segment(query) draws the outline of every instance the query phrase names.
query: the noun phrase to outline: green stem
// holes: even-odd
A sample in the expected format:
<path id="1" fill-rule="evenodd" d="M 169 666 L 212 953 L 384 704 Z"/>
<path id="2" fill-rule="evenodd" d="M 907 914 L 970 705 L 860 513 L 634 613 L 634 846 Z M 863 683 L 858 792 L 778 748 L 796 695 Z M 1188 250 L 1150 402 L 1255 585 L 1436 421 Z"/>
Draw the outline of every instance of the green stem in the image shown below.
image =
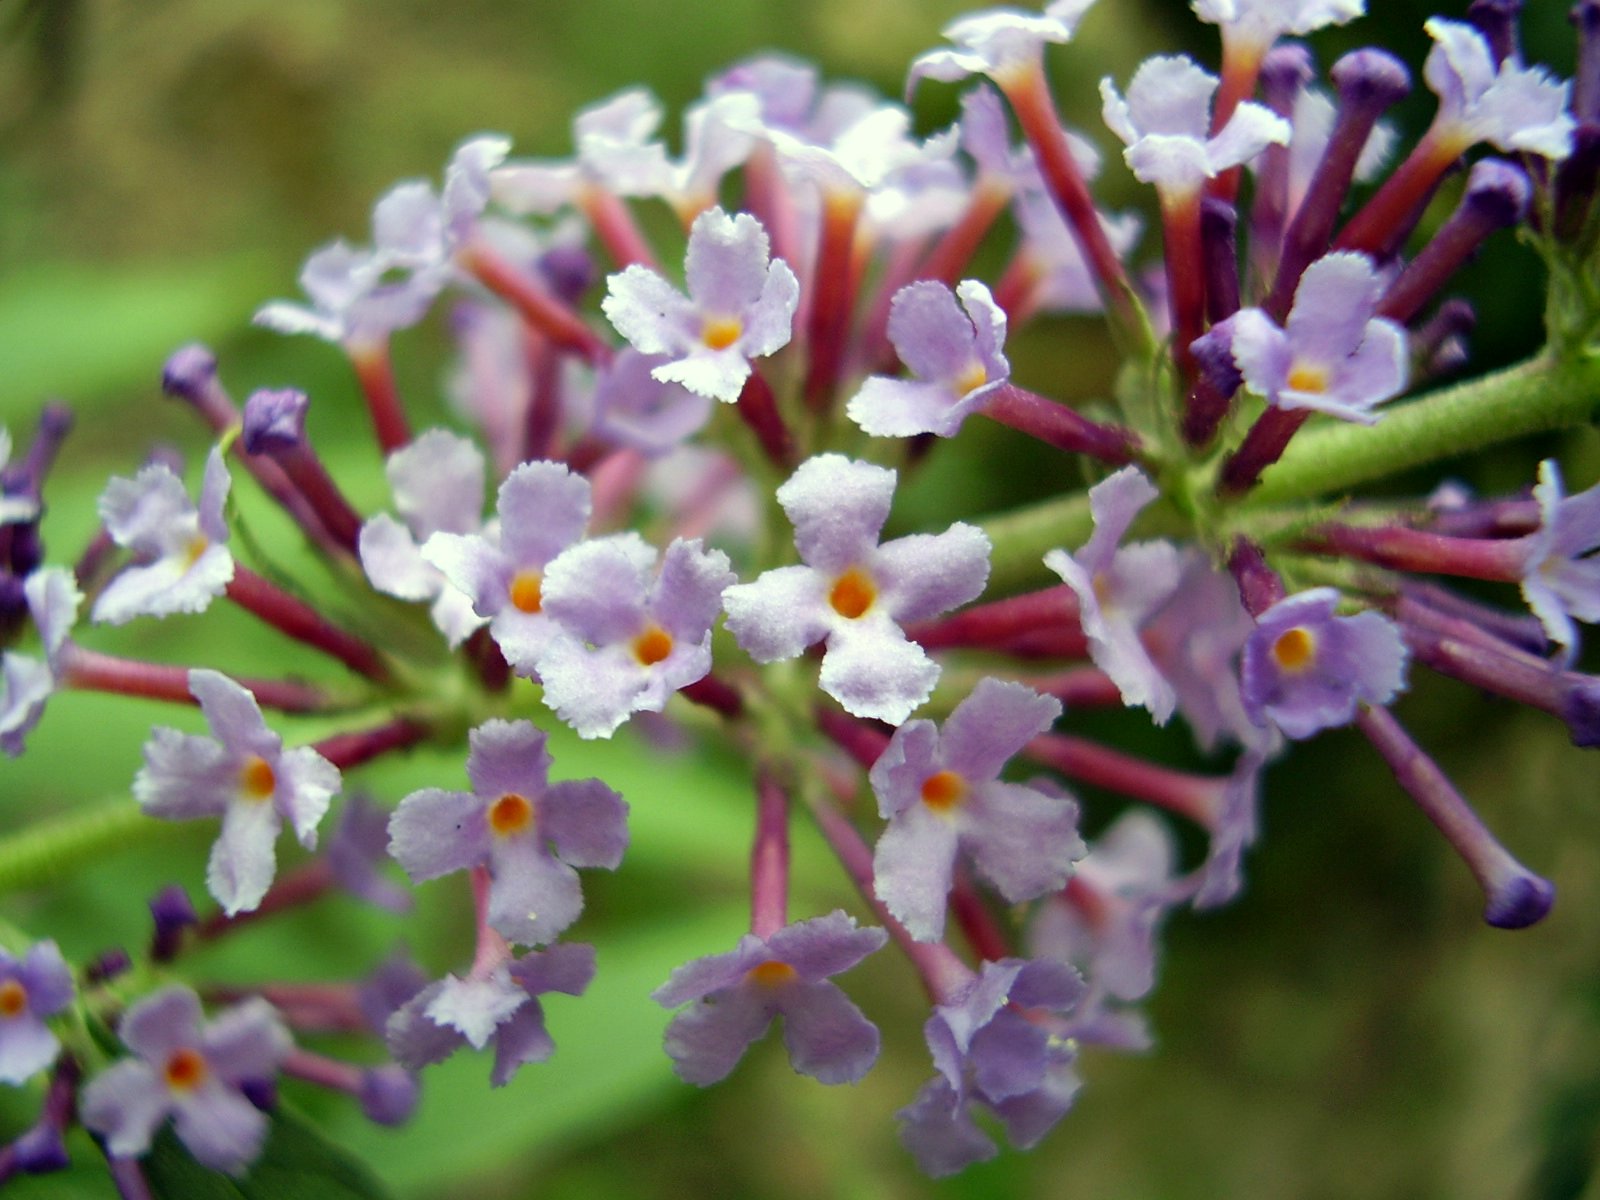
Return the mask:
<path id="1" fill-rule="evenodd" d="M 1543 354 L 1515 366 L 1432 393 L 1391 410 L 1374 426 L 1342 423 L 1306 430 L 1292 441 L 1279 462 L 1268 468 L 1248 501 L 1274 503 L 1342 492 L 1365 482 L 1529 434 L 1583 425 L 1600 416 L 1600 357 L 1582 356 L 1561 360 Z"/>
<path id="2" fill-rule="evenodd" d="M 1092 533 L 1093 523 L 1086 492 L 1080 492 L 977 521 L 992 542 L 991 569 L 986 595 L 1005 595 L 1048 575 L 1040 562 L 1047 551 L 1057 548 L 1078 549 Z"/>
<path id="3" fill-rule="evenodd" d="M 0 895 L 25 890 L 57 881 L 116 850 L 189 832 L 189 826 L 154 819 L 141 811 L 130 799 L 124 799 L 47 822 L 40 823 L 0 842 Z"/>

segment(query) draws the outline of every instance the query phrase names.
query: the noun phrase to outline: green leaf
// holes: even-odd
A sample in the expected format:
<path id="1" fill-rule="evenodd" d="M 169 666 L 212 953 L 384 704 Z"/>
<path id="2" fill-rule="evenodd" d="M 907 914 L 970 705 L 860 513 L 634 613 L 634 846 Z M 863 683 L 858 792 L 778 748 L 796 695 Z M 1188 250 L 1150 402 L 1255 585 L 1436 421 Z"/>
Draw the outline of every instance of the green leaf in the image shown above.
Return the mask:
<path id="1" fill-rule="evenodd" d="M 261 1156 L 243 1179 L 235 1179 L 200 1166 L 170 1131 L 163 1131 L 142 1166 L 153 1193 L 160 1200 L 387 1200 L 388 1194 L 364 1165 L 322 1138 L 308 1123 L 282 1108 L 271 1117 L 268 1137 Z"/>

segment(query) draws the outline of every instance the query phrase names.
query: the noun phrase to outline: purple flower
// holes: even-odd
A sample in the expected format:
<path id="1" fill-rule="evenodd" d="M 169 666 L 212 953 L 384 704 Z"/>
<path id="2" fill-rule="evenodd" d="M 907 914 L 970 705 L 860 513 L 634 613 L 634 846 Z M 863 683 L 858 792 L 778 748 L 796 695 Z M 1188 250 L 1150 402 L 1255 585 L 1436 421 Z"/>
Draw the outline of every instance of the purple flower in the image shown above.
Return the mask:
<path id="1" fill-rule="evenodd" d="M 853 714 L 899 724 L 928 697 L 940 673 L 938 665 L 904 635 L 900 622 L 928 619 L 978 597 L 988 577 L 989 541 L 978 528 L 959 522 L 942 534 L 909 536 L 879 546 L 878 537 L 889 510 L 896 479 L 895 472 L 831 453 L 807 459 L 777 491 L 777 499 L 793 524 L 802 564 L 769 570 L 752 583 L 729 587 L 723 596 L 728 628 L 745 651 L 762 664 L 798 656 L 812 644 L 826 640 L 819 686 Z"/>
<path id="2" fill-rule="evenodd" d="M 1506 152 L 1524 151 L 1559 161 L 1570 155 L 1575 124 L 1567 110 L 1570 85 L 1551 77 L 1542 67 L 1523 67 L 1513 54 L 1498 64 L 1482 34 L 1470 24 L 1433 17 L 1423 26 L 1436 43 L 1424 64 L 1424 78 L 1440 100 L 1433 133 L 1460 150 L 1485 140 Z"/>
<path id="3" fill-rule="evenodd" d="M 1381 614 L 1369 611 L 1346 617 L 1335 616 L 1340 594 L 1333 588 L 1315 588 L 1280 600 L 1258 616 L 1256 628 L 1245 644 L 1241 664 L 1242 695 L 1247 713 L 1259 725 L 1273 724 L 1289 738 L 1298 740 L 1353 720 L 1358 703 L 1387 705 L 1404 685 L 1408 655 L 1396 625 Z"/>
<path id="4" fill-rule="evenodd" d="M 379 869 L 388 863 L 387 855 L 389 811 L 363 792 L 357 792 L 347 798 L 326 846 L 325 853 L 335 880 L 345 890 L 376 906 L 398 913 L 409 912 L 413 903 L 410 893 L 384 877 Z"/>
<path id="5" fill-rule="evenodd" d="M 1223 789 L 1210 825 L 1207 858 L 1193 876 L 1193 905 L 1198 909 L 1218 907 L 1232 900 L 1243 888 L 1242 859 L 1245 851 L 1254 844 L 1259 834 L 1259 787 L 1262 770 L 1281 749 L 1282 741 L 1276 732 L 1269 730 L 1246 743 Z"/>
<path id="6" fill-rule="evenodd" d="M 577 918 L 584 904 L 575 867 L 614 869 L 627 845 L 626 805 L 618 794 L 597 779 L 548 784 L 550 762 L 545 734 L 526 721 L 489 720 L 472 731 L 467 769 L 473 790 L 467 793 L 424 788 L 403 799 L 389 822 L 390 852 L 416 883 L 485 864 L 491 877 L 487 923 L 504 937 L 523 945 L 550 943 Z"/>
<path id="7" fill-rule="evenodd" d="M 513 161 L 497 167 L 491 174 L 493 198 L 512 212 L 550 214 L 581 202 L 585 191 L 596 186 L 619 196 L 653 196 L 661 193 L 672 175 L 665 145 L 656 136 L 662 120 L 662 105 L 647 89 L 628 88 L 607 99 L 578 111 L 572 123 L 576 153 L 574 160 L 544 161 Z"/>
<path id="8" fill-rule="evenodd" d="M 267 1132 L 267 1120 L 246 1097 L 245 1086 L 271 1082 L 291 1048 L 291 1039 L 271 1005 L 260 999 L 245 1001 L 202 1025 L 200 1000 L 189 988 L 172 986 L 148 996 L 129 1008 L 118 1027 L 120 1038 L 138 1057 L 118 1062 L 92 1080 L 81 1095 L 80 1114 L 85 1126 L 105 1139 L 107 1152 L 116 1159 L 144 1155 L 159 1125 L 173 1115 L 177 1135 L 201 1165 L 241 1176 L 259 1153 Z"/>
<path id="9" fill-rule="evenodd" d="M 1202 751 L 1210 753 L 1224 737 L 1243 745 L 1259 733 L 1244 711 L 1238 684 L 1237 660 L 1244 643 L 1256 624 L 1240 602 L 1238 586 L 1230 575 L 1215 568 L 1206 554 L 1193 549 L 1183 554 L 1181 579 L 1165 605 L 1144 625 L 1140 639 L 1158 669 L 1174 690 L 1177 708 Z"/>
<path id="10" fill-rule="evenodd" d="M 767 234 L 756 219 L 743 213 L 731 218 L 718 207 L 699 214 L 691 228 L 685 263 L 687 297 L 656 272 L 637 264 L 609 277 L 603 312 L 618 330 L 639 352 L 670 356 L 651 372 L 656 379 L 680 383 L 691 391 L 730 403 L 736 401 L 751 370 L 749 359 L 769 355 L 788 343 L 800 285 L 786 262 L 770 259 Z"/>
<path id="11" fill-rule="evenodd" d="M 197 669 L 189 672 L 189 687 L 215 737 L 193 735 L 158 726 L 145 746 L 145 764 L 134 779 L 133 794 L 145 813 L 171 821 L 220 816 L 223 828 L 211 854 L 207 872 L 208 889 L 229 915 L 256 908 L 275 874 L 275 842 L 285 820 L 306 849 L 316 848 L 318 825 L 342 783 L 338 769 L 310 746 L 285 751 L 280 737 L 266 726 L 252 693 L 217 671 Z"/>
<path id="12" fill-rule="evenodd" d="M 63 1011 L 73 999 L 72 976 L 54 940 L 35 943 L 20 960 L 0 948 L 0 1082 L 17 1085 L 51 1065 L 61 1046 L 43 1019 Z"/>
<path id="13" fill-rule="evenodd" d="M 31 573 L 23 583 L 24 596 L 44 649 L 44 661 L 9 651 L 0 656 L 0 749 L 13 758 L 23 753 L 26 736 L 40 720 L 45 704 L 57 688 L 63 665 L 61 655 L 83 599 L 70 569 L 47 566 Z"/>
<path id="14" fill-rule="evenodd" d="M 231 482 L 219 448 L 214 447 L 207 459 L 199 505 L 191 503 L 180 479 L 162 463 L 145 467 L 134 479 L 113 478 L 100 498 L 99 511 L 106 528 L 116 543 L 132 551 L 136 561 L 113 578 L 97 599 L 91 615 L 95 621 L 122 624 L 139 615 L 166 616 L 176 612 L 202 612 L 233 578 L 235 564 L 225 544 L 229 534 L 222 514 Z"/>
<path id="15" fill-rule="evenodd" d="M 784 1016 L 784 1039 L 793 1068 L 826 1084 L 853 1083 L 863 1077 L 878 1057 L 879 1033 L 829 977 L 849 969 L 887 942 L 887 934 L 879 928 L 858 929 L 853 918 L 836 909 L 832 914 L 788 925 L 765 939 L 747 933 L 732 952 L 694 960 L 677 969 L 651 996 L 667 1009 L 693 1003 L 673 1018 L 666 1031 L 665 1046 L 679 1075 L 688 1082 L 705 1086 L 727 1077 L 753 1042 L 762 1036 L 777 1015 Z"/>
<path id="16" fill-rule="evenodd" d="M 607 737 L 634 711 L 660 712 L 673 692 L 704 677 L 711 667 L 711 628 L 721 610 L 721 595 L 737 578 L 721 550 L 705 550 L 699 541 L 676 540 L 668 547 L 658 576 L 653 577 L 657 553 L 635 533 L 626 533 L 584 542 L 565 550 L 546 570 L 543 593 L 545 613 L 561 626 L 561 633 L 548 641 L 535 660 L 546 703 L 584 738 Z"/>
<path id="17" fill-rule="evenodd" d="M 714 406 L 710 397 L 698 394 L 676 383 L 662 381 L 654 377 L 653 370 L 667 360 L 661 355 L 644 355 L 630 348 L 621 351 L 595 380 L 593 432 L 595 436 L 654 458 L 677 448 L 708 423 Z"/>
<path id="18" fill-rule="evenodd" d="M 431 429 L 388 457 L 385 467 L 401 522 L 383 513 L 362 524 L 358 549 L 367 578 L 379 591 L 411 601 L 432 601 L 430 616 L 455 647 L 484 622 L 474 611 L 470 597 L 449 584 L 443 572 L 424 558 L 420 547 L 434 534 L 444 532 L 467 537 L 480 533 L 486 467 L 482 454 L 473 442 L 443 429 Z"/>
<path id="19" fill-rule="evenodd" d="M 1226 326 L 1231 332 L 1231 352 L 1248 389 L 1282 410 L 1309 409 L 1368 425 L 1379 420 L 1374 407 L 1400 393 L 1406 387 L 1407 357 L 1405 332 L 1397 323 L 1374 315 L 1384 286 L 1369 260 L 1360 253 L 1335 252 L 1313 262 L 1301 278 L 1287 322 L 1281 330 L 1263 310 L 1252 308 L 1236 313 Z"/>
<path id="20" fill-rule="evenodd" d="M 479 535 L 443 531 L 432 534 L 422 546 L 422 558 L 442 571 L 451 584 L 470 597 L 477 616 L 490 620 L 490 632 L 509 663 L 522 675 L 532 672 L 537 655 L 557 628 L 543 610 L 543 571 L 558 554 L 582 537 L 591 512 L 591 492 L 588 480 L 556 462 L 539 461 L 521 464 L 502 482 L 497 495 L 497 525 Z"/>
<path id="21" fill-rule="evenodd" d="M 876 376 L 868 378 L 847 405 L 847 415 L 872 436 L 904 437 L 927 433 L 953 437 L 968 416 L 1009 379 L 1010 367 L 1002 351 L 1007 319 L 982 282 L 964 280 L 953 293 L 946 285 L 932 280 L 910 283 L 893 296 L 888 324 L 888 336 L 902 362 L 918 377 L 915 381 Z"/>
<path id="22" fill-rule="evenodd" d="M 33 521 L 39 514 L 39 503 L 36 497 L 28 495 L 10 495 L 0 490 L 0 525 L 14 524 Z M 4 473 L 9 462 L 12 449 L 12 440 L 7 429 L 0 425 L 0 474 Z"/>
<path id="23" fill-rule="evenodd" d="M 875 892 L 893 914 L 917 940 L 934 941 L 943 935 L 946 904 L 958 851 L 965 852 L 1008 901 L 1016 904 L 1062 888 L 1085 848 L 1077 833 L 1077 805 L 1068 799 L 998 778 L 1004 766 L 1029 740 L 1048 729 L 1061 712 L 1061 704 L 1022 685 L 986 677 L 952 712 L 941 730 L 930 720 L 910 721 L 898 728 L 869 774 L 881 815 L 889 822 L 878 843 L 874 859 Z"/>
<path id="24" fill-rule="evenodd" d="M 1552 641 L 1562 648 L 1562 665 L 1568 664 L 1576 653 L 1579 638 L 1572 619 L 1591 623 L 1600 622 L 1600 556 L 1592 552 L 1600 548 L 1600 484 L 1572 497 L 1564 497 L 1560 471 L 1554 460 L 1544 460 L 1539 467 L 1539 481 L 1533 490 L 1540 509 L 1540 526 L 1530 537 L 1530 547 L 1521 586 L 1522 595 Z"/>
<path id="25" fill-rule="evenodd" d="M 949 1001 L 938 1006 L 925 1024 L 925 1034 L 938 1074 L 900 1114 L 902 1139 L 922 1170 L 935 1177 L 952 1174 L 973 1163 L 993 1157 L 997 1148 L 974 1122 L 969 1108 L 980 1104 L 998 1116 L 1012 1144 L 1024 1150 L 1035 1144 L 1067 1111 L 1078 1088 L 1072 1043 L 1053 1034 L 1054 1014 L 1064 1016 L 1078 1004 L 1084 992 L 1083 982 L 1069 966 L 1046 960 L 1007 959 L 983 963 L 981 974 Z"/>
<path id="26" fill-rule="evenodd" d="M 1287 34 L 1302 36 L 1332 24 L 1343 24 L 1365 13 L 1365 0 L 1192 0 L 1191 6 L 1201 21 L 1221 26 L 1225 40 L 1235 41 L 1263 53 L 1279 38 Z"/>
<path id="27" fill-rule="evenodd" d="M 1248 101 L 1239 104 L 1225 126 L 1214 136 L 1209 136 L 1211 101 L 1218 80 L 1184 56 L 1153 56 L 1137 69 L 1124 100 L 1108 76 L 1100 84 L 1105 124 L 1128 146 L 1123 157 L 1137 179 L 1175 197 L 1191 195 L 1208 179 L 1229 168 L 1250 161 L 1270 144 L 1286 144 L 1290 134 L 1289 124 L 1262 105 Z"/>
<path id="28" fill-rule="evenodd" d="M 493 1086 L 504 1086 L 523 1064 L 547 1060 L 556 1048 L 546 1029 L 540 995 L 556 991 L 577 997 L 585 991 L 596 970 L 593 946 L 562 943 L 512 959 L 502 959 L 479 965 L 465 978 L 450 975 L 416 993 L 389 1018 L 385 1033 L 388 1048 L 401 1065 L 412 1072 L 441 1061 L 465 1043 L 479 1050 L 494 1041 L 495 1061 L 491 1076 Z"/>
<path id="29" fill-rule="evenodd" d="M 1090 540 L 1074 555 L 1058 549 L 1045 554 L 1044 564 L 1071 586 L 1079 601 L 1081 626 L 1089 640 L 1092 660 L 1117 684 L 1126 705 L 1147 707 L 1159 724 L 1170 718 L 1177 700 L 1172 686 L 1156 666 L 1140 639 L 1140 627 L 1173 595 L 1183 570 L 1178 548 L 1162 540 L 1118 546 L 1137 514 L 1160 494 L 1156 488 L 1135 466 L 1121 469 L 1090 489 L 1089 498 L 1095 526 Z"/>
<path id="30" fill-rule="evenodd" d="M 1040 66 L 1045 43 L 1065 44 L 1071 40 L 1079 22 L 1094 0 L 1056 0 L 1046 6 L 1042 15 L 1005 9 L 991 9 L 972 13 L 945 26 L 941 35 L 959 49 L 929 51 L 911 63 L 907 85 L 908 94 L 924 76 L 950 83 L 976 74 L 1002 80 L 1021 75 Z"/>

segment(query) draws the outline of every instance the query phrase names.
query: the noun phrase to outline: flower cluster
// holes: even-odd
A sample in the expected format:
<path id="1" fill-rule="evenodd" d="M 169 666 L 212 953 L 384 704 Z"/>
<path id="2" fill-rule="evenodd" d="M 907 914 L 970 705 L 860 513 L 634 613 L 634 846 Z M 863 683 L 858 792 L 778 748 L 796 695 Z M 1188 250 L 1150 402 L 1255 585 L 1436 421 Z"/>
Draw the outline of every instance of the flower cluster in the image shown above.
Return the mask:
<path id="1" fill-rule="evenodd" d="M 899 1111 L 902 1139 L 923 1170 L 940 1176 L 997 1153 L 990 1121 L 1019 1149 L 1035 1145 L 1072 1106 L 1086 1049 L 1144 1049 L 1164 923 L 1242 892 L 1264 769 L 1291 744 L 1346 725 L 1358 729 L 1482 885 L 1490 924 L 1520 928 L 1550 911 L 1555 888 L 1505 849 L 1394 713 L 1418 667 L 1557 716 L 1579 746 L 1600 746 L 1600 679 L 1582 669 L 1579 625 L 1600 621 L 1600 484 L 1569 494 L 1554 459 L 1514 496 L 1365 497 L 1366 482 L 1482 446 L 1594 419 L 1597 312 L 1553 309 L 1550 351 L 1523 368 L 1447 386 L 1467 325 L 1444 286 L 1493 232 L 1521 225 L 1561 277 L 1596 286 L 1593 182 L 1600 155 L 1600 19 L 1585 22 L 1578 91 L 1519 58 L 1512 5 L 1474 5 L 1468 22 L 1429 20 L 1434 123 L 1368 195 L 1396 139 L 1380 119 L 1409 87 L 1408 71 L 1380 49 L 1344 55 L 1321 92 L 1303 35 L 1362 16 L 1361 0 L 1195 0 L 1196 14 L 1221 30 L 1220 76 L 1184 56 L 1157 56 L 1099 89 L 1108 138 L 1061 125 L 1042 54 L 1099 17 L 1089 0 L 1056 0 L 1039 13 L 997 9 L 956 20 L 908 78 L 968 86 L 957 127 L 919 139 L 907 108 L 780 58 L 752 58 L 709 81 L 673 156 L 653 97 L 632 90 L 577 115 L 571 159 L 524 162 L 495 134 L 461 144 L 442 183 L 402 182 L 375 205 L 370 247 L 333 242 L 304 264 L 305 303 L 268 303 L 257 323 L 334 342 L 347 354 L 383 457 L 393 514 L 354 506 L 307 433 L 305 392 L 264 388 L 237 406 L 203 346 L 176 351 L 162 381 L 215 435 L 193 500 L 179 461 L 158 453 L 100 496 L 100 532 L 71 566 L 46 560 L 43 484 L 69 423 L 54 409 L 17 462 L 0 434 L 0 750 L 18 756 L 56 691 L 95 690 L 196 707 L 209 732 L 155 727 L 130 787 L 139 814 L 220 823 L 203 881 L 218 910 L 198 913 L 180 886 L 154 899 L 150 962 L 181 973 L 190 947 L 337 889 L 404 911 L 392 863 L 415 884 L 465 877 L 475 919 L 442 978 L 392 959 L 367 980 L 155 988 L 125 953 L 74 975 L 51 940 L 0 958 L 0 1082 L 52 1072 L 42 1124 L 0 1152 L 0 1176 L 58 1165 L 72 1113 L 100 1142 L 124 1195 L 142 1195 L 138 1161 L 165 1119 L 201 1165 L 244 1175 L 267 1143 L 279 1075 L 348 1093 L 379 1123 L 404 1121 L 431 1064 L 493 1044 L 492 1084 L 556 1053 L 542 998 L 581 995 L 606 967 L 604 946 L 565 940 L 585 919 L 585 872 L 627 869 L 630 815 L 673 799 L 552 774 L 562 732 L 602 743 L 638 717 L 653 744 L 722 742 L 747 760 L 753 800 L 749 932 L 731 949 L 681 964 L 651 995 L 671 1010 L 664 1049 L 687 1083 L 719 1082 L 780 1016 L 790 1063 L 826 1085 L 860 1081 L 879 1056 L 879 1029 L 833 979 L 893 942 L 931 1003 L 925 1031 L 935 1077 Z M 1029 510 L 909 530 L 896 490 L 980 415 L 1064 457 Z M 227 602 L 304 653 L 278 677 L 109 655 L 80 642 L 75 625 L 190 618 Z M 1036 392 L 1013 377 L 1007 332 L 1060 311 L 1101 317 L 1127 361 L 1114 402 Z M 469 428 L 414 429 L 389 342 L 448 304 L 459 361 L 450 388 Z M 791 918 L 789 827 L 812 821 L 864 907 Z M 1136 725 L 1183 720 L 1207 769 L 1186 771 L 1084 736 L 1082 712 L 1120 707 Z M 1164 273 L 1136 270 L 1137 220 L 1097 206 L 1098 140 L 1153 192 Z M 465 754 L 466 791 L 420 764 L 404 797 L 340 796 L 364 765 L 421 745 Z M 286 572 L 241 525 L 237 491 L 281 507 L 321 566 Z M 384 1061 L 362 1067 L 297 1044 L 358 1029 L 381 1039 Z M 1019 235 L 997 279 L 971 277 L 1009 207 Z M 664 202 L 682 245 L 660 245 L 636 211 Z M 1434 580 L 1442 575 L 1502 586 L 1509 609 Z M 1130 810 L 1080 824 L 1100 803 L 1071 785 L 1117 794 Z M 303 850 L 280 875 L 276 842 L 285 823 Z M 1511 157 L 1478 157 L 1458 188 L 1450 169 L 1484 143 Z M 1182 825 L 1206 846 L 1187 866 L 1176 850 Z M 206 1022 L 201 999 L 238 1002 Z M 134 1057 L 109 1062 L 112 1030 Z"/>

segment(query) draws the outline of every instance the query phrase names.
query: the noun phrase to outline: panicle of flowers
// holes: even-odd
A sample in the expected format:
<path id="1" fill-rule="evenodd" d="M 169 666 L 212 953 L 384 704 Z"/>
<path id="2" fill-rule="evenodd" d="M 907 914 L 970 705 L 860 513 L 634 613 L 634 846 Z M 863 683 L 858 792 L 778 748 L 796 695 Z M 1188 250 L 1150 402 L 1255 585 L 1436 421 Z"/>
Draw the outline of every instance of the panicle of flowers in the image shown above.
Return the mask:
<path id="1" fill-rule="evenodd" d="M 59 1167 L 73 1118 L 95 1134 L 125 1195 L 164 1121 L 202 1166 L 243 1176 L 266 1145 L 278 1078 L 352 1095 L 374 1122 L 398 1124 L 420 1103 L 428 1068 L 464 1047 L 493 1051 L 492 1085 L 555 1055 L 545 997 L 581 997 L 606 970 L 605 946 L 565 940 L 589 920 L 580 871 L 628 869 L 629 813 L 670 807 L 672 796 L 620 793 L 601 777 L 550 780 L 562 732 L 603 744 L 639 714 L 653 744 L 721 743 L 746 762 L 751 806 L 749 933 L 677 967 L 651 995 L 670 1010 L 664 1050 L 689 1084 L 721 1081 L 779 1017 L 791 1066 L 827 1085 L 861 1080 L 881 1050 L 872 1006 L 833 980 L 892 942 L 931 1002 L 924 1032 L 936 1075 L 899 1112 L 902 1139 L 923 1171 L 942 1176 L 998 1153 L 990 1122 L 1018 1149 L 1036 1144 L 1071 1107 L 1087 1050 L 1144 1050 L 1165 925 L 1247 892 L 1246 853 L 1272 854 L 1259 813 L 1265 768 L 1298 741 L 1353 726 L 1461 858 L 1499 928 L 1540 921 L 1555 885 L 1516 859 L 1401 722 L 1412 671 L 1426 669 L 1557 717 L 1579 747 L 1600 746 L 1600 679 L 1583 669 L 1580 625 L 1600 622 L 1600 483 L 1567 488 L 1553 458 L 1507 497 L 1452 488 L 1415 502 L 1363 490 L 1389 475 L 1595 419 L 1600 17 L 1581 5 L 1579 76 L 1572 87 L 1519 56 L 1513 4 L 1426 24 L 1435 121 L 1409 148 L 1382 121 L 1411 85 L 1406 65 L 1376 47 L 1345 54 L 1320 82 L 1305 36 L 1363 15 L 1361 0 L 1194 0 L 1221 40 L 1218 71 L 1164 54 L 1099 87 L 1105 131 L 1068 130 L 1060 120 L 1043 50 L 1100 33 L 1091 0 L 1056 0 L 1041 11 L 988 10 L 957 19 L 909 69 L 908 85 L 961 84 L 961 125 L 921 138 L 908 107 L 775 55 L 748 59 L 709 80 L 672 150 L 661 103 L 636 87 L 580 111 L 570 158 L 522 161 L 498 134 L 462 141 L 438 186 L 405 181 L 376 202 L 369 247 L 337 241 L 312 253 L 300 277 L 308 302 L 266 304 L 258 324 L 335 343 L 349 357 L 388 482 L 346 487 L 318 453 L 304 391 L 264 387 L 235 405 L 207 348 L 179 348 L 161 375 L 210 439 L 196 500 L 167 450 L 109 480 L 98 528 L 76 558 L 49 559 L 46 477 L 71 421 L 52 406 L 23 454 L 0 432 L 0 749 L 17 756 L 57 692 L 90 689 L 179 705 L 132 765 L 130 813 L 221 822 L 207 865 L 173 863 L 216 902 L 201 912 L 178 883 L 154 897 L 147 963 L 182 976 L 190 949 L 341 889 L 399 914 L 410 904 L 396 877 L 471 893 L 474 918 L 444 962 L 357 964 L 350 979 L 162 986 L 124 949 L 72 970 L 49 939 L 0 958 L 0 1080 L 51 1074 L 39 1124 L 0 1152 L 0 1174 Z M 1472 307 L 1445 292 L 1463 262 L 1516 227 L 1552 267 L 1551 347 L 1519 368 L 1434 386 L 1464 362 Z M 273 677 L 107 654 L 74 622 L 205 621 L 220 596 L 295 651 Z M 976 519 L 928 468 L 981 414 L 997 447 L 1057 455 L 1019 510 Z M 1043 374 L 1007 341 L 1046 312 L 1097 325 L 1124 360 L 1110 396 L 1085 395 L 1072 369 Z M 446 306 L 458 427 L 415 430 L 408 404 L 427 385 L 396 374 L 389 343 Z M 789 828 L 814 823 L 862 904 L 791 917 Z M 1185 769 L 1083 734 L 1087 709 L 1138 708 L 1130 728 L 1182 718 L 1203 766 Z M 1128 174 L 1153 189 L 1161 264 L 1136 259 L 1141 216 L 1105 212 L 1090 189 L 1117 143 Z M 416 765 L 404 797 L 357 789 L 361 767 L 423 744 L 465 757 L 466 791 Z M 315 1039 L 358 1031 L 382 1042 L 381 1061 L 325 1056 Z M 278 516 L 293 525 L 318 567 L 264 544 Z M 63 862 L 98 852 L 97 836 L 68 823 Z M 1450 168 L 1485 142 L 1506 157 L 1476 156 L 1457 192 Z M 300 845 L 278 870 L 277 838 L 286 822 Z M 585 762 L 654 752 L 632 739 Z M 1177 853 L 1183 826 L 1206 845 L 1190 862 Z M 133 1057 L 107 1062 L 112 1028 Z"/>

